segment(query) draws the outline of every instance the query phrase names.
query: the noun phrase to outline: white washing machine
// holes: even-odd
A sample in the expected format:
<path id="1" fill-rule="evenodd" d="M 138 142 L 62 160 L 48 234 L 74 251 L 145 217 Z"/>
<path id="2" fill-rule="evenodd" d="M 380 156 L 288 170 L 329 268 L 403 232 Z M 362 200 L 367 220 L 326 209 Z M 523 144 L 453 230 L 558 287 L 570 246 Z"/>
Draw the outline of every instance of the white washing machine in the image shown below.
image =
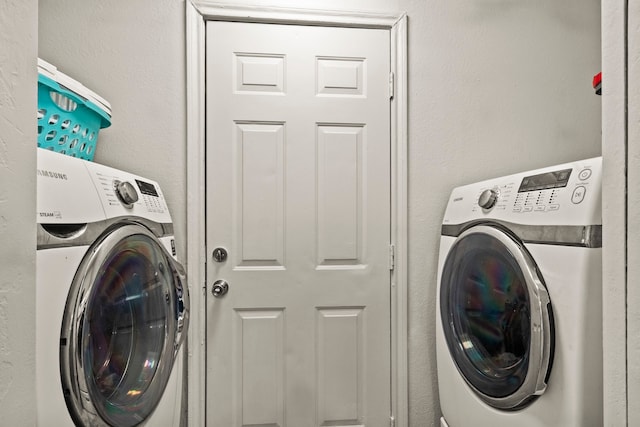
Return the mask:
<path id="1" fill-rule="evenodd" d="M 186 336 L 188 323 L 188 289 L 182 266 L 176 261 L 172 222 L 162 191 L 156 182 L 115 169 L 38 148 L 37 173 L 37 212 L 38 234 L 36 264 L 36 341 L 37 419 L 40 426 L 179 426 L 182 405 L 183 373 L 181 343 Z"/>
<path id="2" fill-rule="evenodd" d="M 601 303 L 602 281 L 601 158 L 595 158 L 489 180 L 452 190 L 442 225 L 437 282 L 436 344 L 438 380 L 443 426 L 456 427 L 601 427 L 603 422 L 602 395 L 602 326 Z"/>

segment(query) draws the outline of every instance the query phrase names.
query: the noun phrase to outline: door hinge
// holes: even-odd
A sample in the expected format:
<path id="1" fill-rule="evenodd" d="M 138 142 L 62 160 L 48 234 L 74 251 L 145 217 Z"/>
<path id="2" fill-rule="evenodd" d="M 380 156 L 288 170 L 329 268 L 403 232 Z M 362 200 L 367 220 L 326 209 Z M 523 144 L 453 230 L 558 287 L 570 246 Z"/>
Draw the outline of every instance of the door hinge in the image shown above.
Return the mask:
<path id="1" fill-rule="evenodd" d="M 390 416 L 390 427 L 395 427 L 395 418 L 394 416 Z"/>
<path id="2" fill-rule="evenodd" d="M 395 90 L 395 77 L 393 72 L 390 72 L 389 79 L 389 99 L 393 99 L 394 98 Z"/>
<path id="3" fill-rule="evenodd" d="M 389 270 L 394 270 L 395 266 L 395 246 L 393 245 L 389 245 Z"/>

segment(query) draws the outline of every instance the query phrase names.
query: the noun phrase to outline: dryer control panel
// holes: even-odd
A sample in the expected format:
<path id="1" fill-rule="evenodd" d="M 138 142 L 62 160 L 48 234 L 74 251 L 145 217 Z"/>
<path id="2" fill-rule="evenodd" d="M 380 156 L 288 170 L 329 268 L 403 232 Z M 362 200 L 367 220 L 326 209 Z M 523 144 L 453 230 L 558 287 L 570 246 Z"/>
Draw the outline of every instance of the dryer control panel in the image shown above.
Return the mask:
<path id="1" fill-rule="evenodd" d="M 582 225 L 601 224 L 601 157 L 517 174 L 456 188 L 451 195 L 443 223 L 448 224 L 457 224 L 479 219 L 493 219 L 524 224 L 551 224 Z"/>

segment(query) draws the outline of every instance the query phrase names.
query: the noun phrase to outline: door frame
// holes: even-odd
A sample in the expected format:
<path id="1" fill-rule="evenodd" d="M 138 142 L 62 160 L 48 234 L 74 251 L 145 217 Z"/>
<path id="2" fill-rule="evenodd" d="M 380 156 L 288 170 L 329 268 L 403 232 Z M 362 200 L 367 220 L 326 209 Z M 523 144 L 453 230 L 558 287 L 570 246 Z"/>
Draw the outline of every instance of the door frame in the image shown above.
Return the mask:
<path id="1" fill-rule="evenodd" d="M 206 223 L 205 196 L 205 52 L 206 20 L 275 23 L 360 28 L 387 29 L 391 35 L 391 129 L 391 236 L 390 261 L 393 266 L 391 278 L 391 404 L 390 425 L 394 427 L 408 427 L 408 324 L 407 319 L 408 255 L 408 168 L 407 37 L 407 14 L 403 13 L 393 15 L 233 5 L 223 4 L 208 0 L 187 0 L 186 5 L 186 27 L 187 167 L 187 276 L 191 285 L 191 318 L 188 339 L 188 415 L 188 426 L 203 426 L 206 422 L 206 344 L 206 263 L 207 257 L 205 239 Z"/>

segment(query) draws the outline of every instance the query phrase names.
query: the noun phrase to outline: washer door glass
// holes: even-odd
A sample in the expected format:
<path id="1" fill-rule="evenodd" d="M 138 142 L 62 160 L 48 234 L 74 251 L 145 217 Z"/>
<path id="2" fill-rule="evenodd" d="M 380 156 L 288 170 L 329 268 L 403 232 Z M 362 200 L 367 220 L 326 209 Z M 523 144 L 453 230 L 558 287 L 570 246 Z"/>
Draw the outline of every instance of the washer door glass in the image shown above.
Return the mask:
<path id="1" fill-rule="evenodd" d="M 552 359 L 552 343 L 553 339 L 551 309 L 547 291 L 529 254 L 509 235 L 493 227 L 477 226 L 463 233 L 454 244 L 448 255 L 443 268 L 440 293 L 440 306 L 444 333 L 450 353 L 460 373 L 471 387 L 488 403 L 499 409 L 517 409 L 544 391 Z"/>
<path id="2" fill-rule="evenodd" d="M 134 426 L 145 420 L 155 409 L 168 382 L 178 345 L 175 339 L 180 318 L 182 283 L 173 260 L 155 236 L 142 227 L 129 225 L 118 229 L 99 242 L 80 268 L 69 297 L 73 304 L 67 304 L 67 309 L 74 309 L 66 313 L 70 341 L 68 346 L 61 346 L 62 355 L 70 367 L 68 376 L 72 411 L 75 420 L 87 425 L 104 424 L 115 426 Z M 83 402 L 82 395 L 88 396 L 88 402 Z M 99 417 L 91 418 L 97 412 Z"/>

